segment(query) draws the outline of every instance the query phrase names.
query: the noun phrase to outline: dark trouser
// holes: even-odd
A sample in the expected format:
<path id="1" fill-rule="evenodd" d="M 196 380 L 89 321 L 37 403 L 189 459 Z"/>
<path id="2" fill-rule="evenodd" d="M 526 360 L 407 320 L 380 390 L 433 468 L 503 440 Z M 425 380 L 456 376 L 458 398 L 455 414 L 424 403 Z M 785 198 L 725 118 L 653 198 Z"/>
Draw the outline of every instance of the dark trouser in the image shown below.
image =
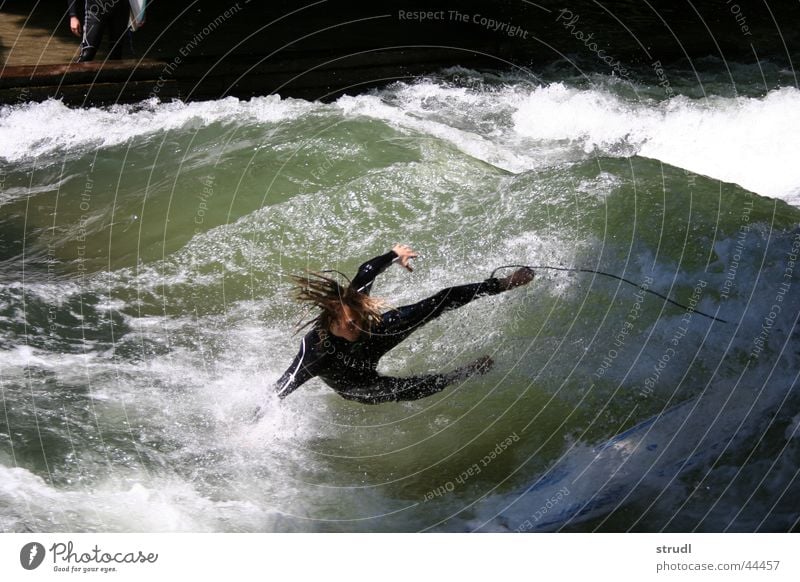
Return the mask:
<path id="1" fill-rule="evenodd" d="M 481 296 L 497 294 L 504 291 L 496 279 L 488 279 L 482 282 L 446 288 L 434 295 L 417 303 L 400 307 L 384 314 L 382 323 L 371 331 L 370 341 L 375 343 L 374 353 L 384 354 L 399 344 L 416 330 L 446 312 L 462 306 Z M 383 376 L 376 373 L 366 381 L 348 385 L 346 389 L 334 388 L 344 398 L 367 404 L 375 404 L 394 401 L 405 401 L 416 400 L 439 392 L 452 383 L 469 375 L 471 368 L 461 368 L 448 373 L 400 378 Z"/>
<path id="2" fill-rule="evenodd" d="M 127 29 L 128 25 L 129 3 L 125 0 L 85 0 L 85 13 L 83 25 L 84 31 L 79 59 L 80 62 L 91 61 L 95 56 L 103 36 L 107 31 L 110 45 L 109 59 L 121 59 L 123 55 L 123 44 L 129 41 Z"/>

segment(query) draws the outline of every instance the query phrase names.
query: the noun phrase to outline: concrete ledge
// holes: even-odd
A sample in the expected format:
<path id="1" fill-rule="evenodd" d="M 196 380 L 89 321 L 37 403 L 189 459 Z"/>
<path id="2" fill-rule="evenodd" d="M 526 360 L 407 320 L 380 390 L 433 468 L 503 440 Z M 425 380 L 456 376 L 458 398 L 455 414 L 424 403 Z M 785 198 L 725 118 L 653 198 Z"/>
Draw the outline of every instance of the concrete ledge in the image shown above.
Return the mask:
<path id="1" fill-rule="evenodd" d="M 55 98 L 71 105 L 97 105 L 138 101 L 152 97 L 163 99 L 213 99 L 231 96 L 242 98 L 277 93 L 284 97 L 300 97 L 310 99 L 331 99 L 348 92 L 352 93 L 407 77 L 427 74 L 456 63 L 475 68 L 499 68 L 502 62 L 472 51 L 417 47 L 397 47 L 343 55 L 293 54 L 289 59 L 285 53 L 274 59 L 234 56 L 222 59 L 202 57 L 172 60 L 118 61 L 6 67 L 0 74 L 0 103 L 6 104 Z"/>

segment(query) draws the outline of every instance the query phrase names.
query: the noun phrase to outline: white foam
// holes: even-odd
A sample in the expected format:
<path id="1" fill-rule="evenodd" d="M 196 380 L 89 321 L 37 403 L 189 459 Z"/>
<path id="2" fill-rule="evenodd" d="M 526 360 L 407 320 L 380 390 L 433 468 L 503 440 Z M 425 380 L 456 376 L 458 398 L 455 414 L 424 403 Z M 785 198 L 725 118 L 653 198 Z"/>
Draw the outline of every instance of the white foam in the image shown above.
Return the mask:
<path id="1" fill-rule="evenodd" d="M 408 106 L 409 102 L 401 109 L 385 103 L 375 96 L 367 96 L 351 97 L 347 96 L 339 99 L 337 103 L 345 115 L 356 116 L 365 116 L 382 120 L 396 127 L 425 134 L 453 144 L 465 153 L 499 168 L 516 173 L 528 169 L 534 165 L 534 160 L 526 155 L 517 153 L 490 139 L 472 131 L 466 130 L 432 119 L 430 115 L 422 115 Z"/>
<path id="2" fill-rule="evenodd" d="M 792 86 L 771 91 L 763 97 L 714 97 L 691 99 L 681 95 L 665 101 L 619 95 L 608 87 L 575 88 L 559 82 L 541 86 L 517 83 L 501 87 L 485 87 L 475 90 L 428 81 L 386 89 L 379 97 L 368 95 L 342 98 L 336 103 L 346 115 L 363 115 L 383 120 L 394 126 L 447 141 L 469 155 L 514 173 L 567 162 L 591 155 L 614 156 L 641 155 L 728 182 L 736 183 L 756 193 L 800 204 L 800 166 L 795 159 L 800 147 L 800 92 Z"/>
<path id="3" fill-rule="evenodd" d="M 61 280 L 56 283 L 48 282 L 29 282 L 13 281 L 7 284 L 0 285 L 0 289 L 4 290 L 15 290 L 16 292 L 29 294 L 46 304 L 60 306 L 71 297 L 82 292 L 83 288 L 78 284 L 70 281 Z"/>
<path id="4" fill-rule="evenodd" d="M 72 175 L 67 175 L 52 183 L 37 185 L 30 185 L 22 187 L 11 187 L 0 189 L 0 206 L 30 196 L 41 193 L 55 191 L 75 177 Z"/>
<path id="5" fill-rule="evenodd" d="M 797 156 L 800 151 L 800 91 L 792 87 L 772 92 L 762 99 L 719 99 L 710 107 L 679 103 L 666 109 L 663 121 L 654 133 L 649 137 L 639 153 L 689 170 L 738 184 L 752 191 L 768 196 L 782 198 L 795 205 L 800 204 L 800 166 L 797 162 Z"/>
<path id="6" fill-rule="evenodd" d="M 274 96 L 241 101 L 231 97 L 215 101 L 192 103 L 147 101 L 137 105 L 120 105 L 107 108 L 72 109 L 57 100 L 0 108 L 0 157 L 12 163 L 66 151 L 83 151 L 122 144 L 136 137 L 180 129 L 194 129 L 217 122 L 247 125 L 291 121 L 313 110 L 349 117 L 363 116 L 381 120 L 402 131 L 446 141 L 470 156 L 515 173 L 561 163 L 590 155 L 628 156 L 638 154 L 728 182 L 734 182 L 754 192 L 800 204 L 800 165 L 794 160 L 800 148 L 800 92 L 792 86 L 774 90 L 762 97 L 712 97 L 696 100 L 681 96 L 664 101 L 618 95 L 611 87 L 576 88 L 560 83 L 538 86 L 516 82 L 502 86 L 467 89 L 442 82 L 424 81 L 411 84 L 399 84 L 374 95 L 344 96 L 331 106 Z"/>
<path id="7" fill-rule="evenodd" d="M 277 512 L 263 509 L 248 501 L 219 501 L 210 499 L 197 491 L 185 481 L 165 478 L 154 480 L 147 475 L 131 476 L 125 479 L 111 479 L 91 489 L 54 487 L 41 478 L 22 468 L 11 468 L 0 465 L 0 505 L 6 508 L 0 515 L 0 531 L 69 531 L 78 529 L 83 531 L 138 532 L 169 532 L 180 531 L 203 532 L 220 530 L 221 524 L 232 519 L 240 528 L 251 529 L 267 528 L 270 522 L 277 517 Z"/>
<path id="8" fill-rule="evenodd" d="M 137 137 L 184 128 L 197 128 L 218 122 L 227 123 L 233 122 L 258 124 L 279 122 L 298 117 L 314 108 L 315 104 L 303 100 L 285 99 L 273 95 L 244 101 L 231 97 L 214 101 L 186 103 L 181 102 L 161 103 L 154 99 L 135 105 L 119 105 L 102 108 L 71 108 L 56 100 L 0 108 L 0 158 L 12 163 L 66 151 L 84 152 L 96 148 L 117 146 Z"/>
<path id="9" fill-rule="evenodd" d="M 0 350 L 0 364 L 6 374 L 10 373 L 15 370 L 22 373 L 26 367 L 36 367 L 49 370 L 60 368 L 66 371 L 73 371 L 76 367 L 85 366 L 96 357 L 93 353 L 81 354 L 57 354 L 35 349 L 26 345 L 18 345 L 9 350 Z"/>
<path id="10" fill-rule="evenodd" d="M 578 143 L 586 153 L 593 153 L 596 149 L 604 150 L 623 142 L 635 143 L 644 141 L 647 127 L 657 119 L 656 113 L 645 106 L 632 107 L 616 96 L 599 90 L 582 90 L 569 88 L 559 82 L 545 87 L 535 89 L 522 100 L 513 116 L 514 128 L 519 134 L 539 140 L 567 140 Z"/>
<path id="11" fill-rule="evenodd" d="M 733 182 L 762 195 L 781 198 L 795 204 L 800 203 L 800 165 L 795 161 L 800 148 L 800 91 L 792 87 L 772 91 L 762 98 L 731 98 L 713 97 L 706 100 L 692 100 L 682 96 L 658 103 L 651 100 L 632 101 L 612 94 L 602 89 L 575 89 L 556 83 L 531 91 L 514 114 L 514 128 L 520 135 L 537 140 L 571 142 L 587 154 L 616 155 L 634 153 L 728 182 Z"/>

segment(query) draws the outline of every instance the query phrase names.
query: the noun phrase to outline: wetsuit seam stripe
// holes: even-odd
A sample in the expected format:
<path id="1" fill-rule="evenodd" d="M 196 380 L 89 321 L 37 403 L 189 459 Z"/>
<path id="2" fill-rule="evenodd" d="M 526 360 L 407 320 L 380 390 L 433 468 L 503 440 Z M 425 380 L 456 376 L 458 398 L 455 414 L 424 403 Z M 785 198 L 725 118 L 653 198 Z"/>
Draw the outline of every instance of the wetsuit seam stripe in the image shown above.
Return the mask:
<path id="1" fill-rule="evenodd" d="M 286 383 L 279 393 L 279 398 L 285 392 L 289 385 L 291 385 L 296 380 L 296 375 L 303 363 L 305 356 L 305 338 L 303 338 L 301 345 L 301 355 L 298 364 L 293 372 L 291 372 L 287 382 Z"/>

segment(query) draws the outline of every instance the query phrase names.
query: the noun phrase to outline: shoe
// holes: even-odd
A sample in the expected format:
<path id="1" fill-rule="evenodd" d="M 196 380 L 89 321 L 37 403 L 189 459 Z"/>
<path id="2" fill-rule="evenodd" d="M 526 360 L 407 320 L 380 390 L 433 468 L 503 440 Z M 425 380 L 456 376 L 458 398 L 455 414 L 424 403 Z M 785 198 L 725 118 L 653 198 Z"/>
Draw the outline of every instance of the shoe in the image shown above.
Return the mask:
<path id="1" fill-rule="evenodd" d="M 534 279 L 535 273 L 530 267 L 521 267 L 509 276 L 498 280 L 502 288 L 506 291 L 529 283 Z"/>

